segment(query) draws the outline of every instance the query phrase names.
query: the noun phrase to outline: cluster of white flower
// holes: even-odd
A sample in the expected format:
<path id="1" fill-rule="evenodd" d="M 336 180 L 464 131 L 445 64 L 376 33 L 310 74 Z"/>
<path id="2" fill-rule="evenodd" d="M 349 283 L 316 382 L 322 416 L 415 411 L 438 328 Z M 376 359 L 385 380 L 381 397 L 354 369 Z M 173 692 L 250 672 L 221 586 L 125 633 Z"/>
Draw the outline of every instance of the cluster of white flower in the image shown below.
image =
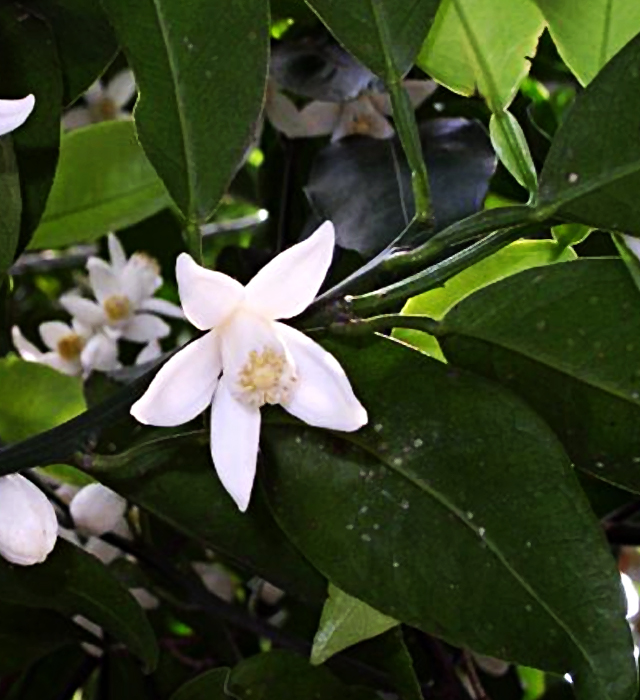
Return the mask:
<path id="1" fill-rule="evenodd" d="M 299 110 L 293 102 L 281 92 L 272 78 L 268 83 L 265 104 L 265 114 L 275 128 L 289 138 L 305 138 L 331 135 L 331 140 L 334 142 L 350 135 L 364 135 L 372 138 L 383 139 L 391 138 L 395 132 L 387 117 L 393 115 L 389 94 L 369 91 L 363 93 L 354 99 L 343 102 L 334 102 L 314 101 Z M 437 86 L 435 82 L 430 80 L 405 80 L 403 84 L 414 110 L 433 93 Z"/>
<path id="2" fill-rule="evenodd" d="M 48 365 L 68 375 L 86 377 L 93 371 L 112 371 L 121 366 L 118 356 L 118 341 L 122 339 L 145 344 L 136 359 L 136 364 L 142 364 L 158 357 L 161 353 L 159 340 L 169 335 L 170 328 L 157 314 L 175 318 L 184 318 L 180 308 L 168 301 L 153 297 L 162 283 L 157 263 L 143 253 L 135 253 L 128 260 L 116 235 L 108 234 L 110 262 L 94 257 L 89 258 L 87 265 L 89 281 L 95 300 L 72 293 L 61 296 L 60 303 L 72 316 L 71 322 L 51 321 L 42 323 L 39 328 L 40 337 L 48 350 L 43 352 L 25 338 L 17 326 L 12 329 L 13 342 L 20 356 L 25 360 Z"/>

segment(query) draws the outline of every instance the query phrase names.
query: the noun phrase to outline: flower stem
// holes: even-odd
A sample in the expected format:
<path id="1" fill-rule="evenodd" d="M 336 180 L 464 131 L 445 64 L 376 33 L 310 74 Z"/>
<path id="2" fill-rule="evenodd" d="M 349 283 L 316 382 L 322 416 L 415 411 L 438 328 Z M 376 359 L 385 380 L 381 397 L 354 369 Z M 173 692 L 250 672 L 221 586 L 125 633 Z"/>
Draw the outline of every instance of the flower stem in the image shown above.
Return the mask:
<path id="1" fill-rule="evenodd" d="M 337 322 L 330 325 L 328 329 L 332 333 L 348 335 L 362 335 L 375 332 L 386 331 L 396 328 L 407 328 L 427 333 L 433 336 L 439 335 L 439 321 L 423 315 L 399 314 L 386 314 L 367 318 L 352 319 L 344 322 Z"/>
<path id="2" fill-rule="evenodd" d="M 202 237 L 199 225 L 194 221 L 188 221 L 184 229 L 183 234 L 188 251 L 196 262 L 201 265 L 203 264 L 203 256 Z"/>

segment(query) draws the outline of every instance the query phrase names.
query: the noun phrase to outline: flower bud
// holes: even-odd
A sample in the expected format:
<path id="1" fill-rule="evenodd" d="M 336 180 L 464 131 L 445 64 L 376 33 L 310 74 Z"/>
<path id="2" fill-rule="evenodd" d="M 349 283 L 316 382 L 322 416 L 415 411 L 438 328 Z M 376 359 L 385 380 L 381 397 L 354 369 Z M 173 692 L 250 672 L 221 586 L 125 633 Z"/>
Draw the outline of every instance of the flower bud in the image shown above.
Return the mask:
<path id="1" fill-rule="evenodd" d="M 99 536 L 116 528 L 124 516 L 126 508 L 126 500 L 110 489 L 97 482 L 83 487 L 73 499 L 70 505 L 70 512 L 76 527 L 84 533 Z"/>
<path id="2" fill-rule="evenodd" d="M 57 538 L 58 524 L 54 508 L 44 494 L 32 483 L 21 475 L 15 474 L 0 477 L 0 555 L 12 563 L 25 566 L 43 562 L 54 547 Z"/>

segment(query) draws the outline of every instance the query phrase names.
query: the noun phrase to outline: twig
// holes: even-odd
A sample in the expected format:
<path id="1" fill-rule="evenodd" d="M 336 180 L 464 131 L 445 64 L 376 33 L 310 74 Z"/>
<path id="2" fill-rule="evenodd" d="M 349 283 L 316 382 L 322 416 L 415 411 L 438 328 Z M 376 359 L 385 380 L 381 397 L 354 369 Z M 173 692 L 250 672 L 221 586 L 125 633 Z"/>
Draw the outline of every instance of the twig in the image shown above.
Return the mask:
<path id="1" fill-rule="evenodd" d="M 465 672 L 469 680 L 476 700 L 490 700 L 490 699 L 483 687 L 476 670 L 474 661 L 471 654 L 468 650 L 464 649 L 462 652 L 462 658 Z"/>

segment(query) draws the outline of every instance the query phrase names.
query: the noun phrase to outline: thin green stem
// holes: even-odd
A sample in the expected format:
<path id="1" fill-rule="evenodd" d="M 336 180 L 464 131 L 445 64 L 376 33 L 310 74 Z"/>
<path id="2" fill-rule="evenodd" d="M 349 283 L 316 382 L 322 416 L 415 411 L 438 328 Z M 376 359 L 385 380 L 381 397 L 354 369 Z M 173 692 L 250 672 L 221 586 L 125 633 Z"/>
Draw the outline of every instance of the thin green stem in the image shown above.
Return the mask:
<path id="1" fill-rule="evenodd" d="M 427 333 L 434 336 L 439 334 L 439 322 L 434 319 L 421 315 L 387 314 L 361 319 L 353 319 L 343 322 L 337 322 L 329 326 L 329 332 L 345 335 L 363 335 L 376 332 L 387 331 L 397 328 L 407 328 Z"/>
<path id="2" fill-rule="evenodd" d="M 203 263 L 203 257 L 202 236 L 199 225 L 193 221 L 188 221 L 184 229 L 184 236 L 186 245 L 189 252 L 196 262 L 202 265 Z"/>

